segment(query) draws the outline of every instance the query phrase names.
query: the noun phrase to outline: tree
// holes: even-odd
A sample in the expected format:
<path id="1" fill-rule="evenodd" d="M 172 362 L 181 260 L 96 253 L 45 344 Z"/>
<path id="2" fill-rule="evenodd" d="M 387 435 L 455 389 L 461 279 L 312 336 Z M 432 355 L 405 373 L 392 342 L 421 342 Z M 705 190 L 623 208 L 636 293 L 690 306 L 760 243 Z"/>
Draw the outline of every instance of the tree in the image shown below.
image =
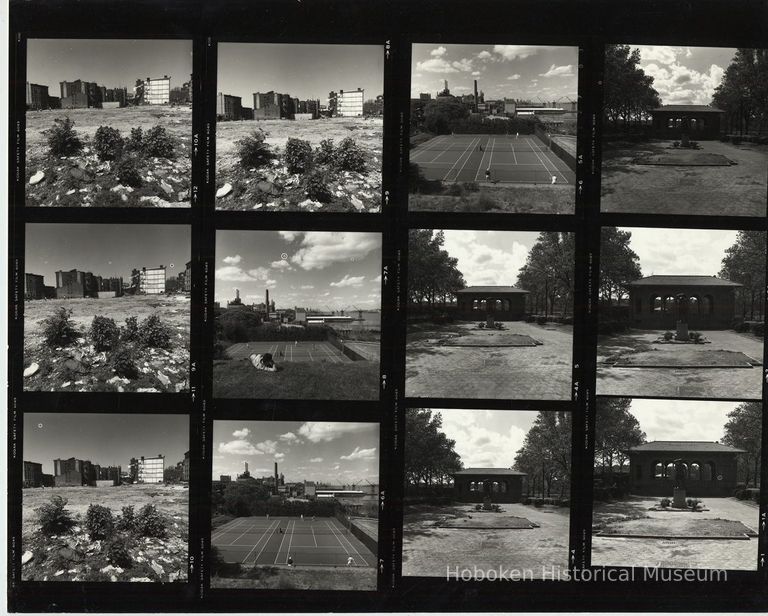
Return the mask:
<path id="1" fill-rule="evenodd" d="M 569 484 L 571 473 L 571 451 L 572 423 L 570 413 L 562 411 L 543 411 L 538 413 L 533 425 L 526 435 L 523 445 L 515 456 L 515 468 L 528 474 L 528 492 L 551 496 L 552 490 L 556 485 L 560 487 L 560 496 L 564 495 Z"/>
<path id="2" fill-rule="evenodd" d="M 170 466 L 165 468 L 163 474 L 163 478 L 165 482 L 172 483 L 176 483 L 181 482 L 182 478 L 182 467 L 178 466 Z"/>
<path id="3" fill-rule="evenodd" d="M 727 249 L 719 276 L 725 279 L 740 283 L 744 286 L 737 290 L 737 300 L 741 302 L 743 317 L 749 316 L 750 320 L 754 319 L 756 314 L 763 319 L 764 311 L 764 301 L 766 250 L 766 233 L 762 231 L 739 231 L 735 244 Z"/>
<path id="4" fill-rule="evenodd" d="M 728 413 L 728 420 L 724 428 L 723 444 L 744 450 L 747 452 L 738 457 L 738 477 L 744 482 L 745 486 L 752 484 L 756 486 L 760 484 L 761 443 L 762 437 L 762 405 L 758 402 L 747 402 L 739 404 L 733 411 Z"/>
<path id="5" fill-rule="evenodd" d="M 628 284 L 642 277 L 638 255 L 630 248 L 631 232 L 619 230 L 615 227 L 603 227 L 601 231 L 600 258 L 600 284 L 599 288 L 601 300 L 610 303 L 614 301 L 619 305 L 628 294 Z"/>
<path id="6" fill-rule="evenodd" d="M 234 482 L 227 484 L 224 491 L 222 507 L 225 513 L 238 517 L 256 515 L 260 513 L 259 504 L 264 504 L 269 499 L 271 492 L 265 485 L 252 481 L 254 482 Z"/>
<path id="7" fill-rule="evenodd" d="M 739 48 L 724 74 L 720 84 L 715 90 L 712 101 L 715 106 L 726 112 L 727 129 L 731 132 L 748 133 L 753 130 L 758 132 L 764 128 L 768 119 L 768 50 L 762 49 Z"/>
<path id="8" fill-rule="evenodd" d="M 446 303 L 454 301 L 456 292 L 466 286 L 462 273 L 457 268 L 458 259 L 452 257 L 442 247 L 445 241 L 444 232 L 430 229 L 411 229 L 409 235 L 408 295 L 410 302 L 422 307 L 426 304 L 430 309 L 438 302 Z"/>
<path id="9" fill-rule="evenodd" d="M 595 465 L 601 467 L 603 472 L 612 473 L 615 465 L 622 469 L 628 461 L 627 451 L 632 447 L 636 447 L 646 441 L 646 434 L 641 430 L 638 420 L 630 413 L 631 399 L 627 398 L 598 398 L 596 405 L 595 440 Z"/>
<path id="10" fill-rule="evenodd" d="M 455 122 L 467 119 L 469 116 L 470 107 L 453 96 L 443 96 L 427 102 L 424 108 L 424 127 L 426 131 L 435 134 L 449 134 L 452 130 L 452 126 Z"/>
<path id="11" fill-rule="evenodd" d="M 565 316 L 572 308 L 572 300 L 574 287 L 575 239 L 574 234 L 562 232 L 542 232 L 529 252 L 525 265 L 519 271 L 516 285 L 528 291 L 529 311 L 536 313 L 543 312 L 547 317 L 558 309 Z"/>
<path id="12" fill-rule="evenodd" d="M 608 45 L 605 52 L 604 91 L 604 116 L 614 129 L 629 130 L 648 121 L 651 110 L 661 105 L 661 100 L 658 93 L 653 87 L 654 78 L 646 74 L 639 66 L 641 58 L 638 48 L 633 50 L 627 45 Z"/>
<path id="13" fill-rule="evenodd" d="M 459 456 L 454 450 L 455 441 L 447 437 L 442 430 L 442 417 L 440 413 L 433 414 L 430 409 L 408 409 L 406 413 L 405 446 L 405 477 L 406 485 L 414 487 L 444 485 L 452 480 L 452 474 L 460 470 L 463 466 Z"/>

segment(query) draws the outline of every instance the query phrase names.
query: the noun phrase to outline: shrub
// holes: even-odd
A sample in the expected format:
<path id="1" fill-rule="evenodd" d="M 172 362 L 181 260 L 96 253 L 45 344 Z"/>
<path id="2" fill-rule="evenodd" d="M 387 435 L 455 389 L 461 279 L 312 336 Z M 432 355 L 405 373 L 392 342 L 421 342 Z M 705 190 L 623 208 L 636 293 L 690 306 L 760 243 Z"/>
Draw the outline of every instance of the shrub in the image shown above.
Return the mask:
<path id="1" fill-rule="evenodd" d="M 323 139 L 320 143 L 315 152 L 315 159 L 318 164 L 329 165 L 333 164 L 335 153 L 334 143 L 332 139 Z"/>
<path id="2" fill-rule="evenodd" d="M 323 203 L 328 203 L 332 201 L 333 195 L 329 186 L 328 181 L 327 174 L 318 169 L 311 172 L 308 176 L 306 182 L 306 192 L 308 197 L 313 200 Z"/>
<path id="3" fill-rule="evenodd" d="M 268 144 L 265 142 L 266 136 L 264 132 L 260 130 L 255 130 L 252 134 L 247 136 L 242 139 L 235 142 L 241 166 L 258 168 L 267 164 L 275 157 Z"/>
<path id="4" fill-rule="evenodd" d="M 105 552 L 107 560 L 114 566 L 125 568 L 129 567 L 134 563 L 129 551 L 129 542 L 127 538 L 122 536 L 118 536 L 111 540 L 106 547 Z"/>
<path id="5" fill-rule="evenodd" d="M 669 498 L 665 497 L 661 499 L 660 503 L 661 507 L 666 508 L 671 506 L 671 501 Z"/>
<path id="6" fill-rule="evenodd" d="M 478 211 L 489 211 L 497 208 L 498 205 L 495 199 L 486 193 L 480 193 L 476 203 L 476 207 Z"/>
<path id="7" fill-rule="evenodd" d="M 141 508 L 136 516 L 134 525 L 135 531 L 139 536 L 148 537 L 164 538 L 167 534 L 166 524 L 165 521 L 154 505 L 148 504 Z"/>
<path id="8" fill-rule="evenodd" d="M 475 507 L 475 511 L 481 511 L 483 507 L 481 504 L 476 504 Z"/>
<path id="9" fill-rule="evenodd" d="M 128 341 L 134 341 L 138 339 L 138 320 L 136 316 L 131 316 L 126 318 L 125 324 L 125 328 L 123 329 L 122 336 L 123 340 Z"/>
<path id="10" fill-rule="evenodd" d="M 695 343 L 699 343 L 703 340 L 703 336 L 700 332 L 696 331 L 692 331 L 690 332 L 689 333 L 689 338 Z"/>
<path id="11" fill-rule="evenodd" d="M 52 127 L 48 132 L 48 142 L 50 153 L 56 156 L 68 156 L 76 154 L 82 150 L 83 144 L 74 129 L 74 122 L 67 117 L 63 120 L 59 118 L 55 119 Z"/>
<path id="12" fill-rule="evenodd" d="M 466 191 L 462 184 L 458 183 L 453 183 L 448 185 L 447 192 L 448 196 L 461 197 L 465 196 Z"/>
<path id="13" fill-rule="evenodd" d="M 111 510 L 104 506 L 91 504 L 86 511 L 85 521 L 85 525 L 92 539 L 105 539 L 111 537 L 114 532 L 115 522 Z"/>
<path id="14" fill-rule="evenodd" d="M 136 361 L 136 352 L 133 346 L 125 345 L 121 345 L 112 353 L 111 360 L 111 365 L 115 372 L 118 376 L 130 379 L 136 379 L 139 375 L 139 370 Z"/>
<path id="15" fill-rule="evenodd" d="M 50 499 L 49 503 L 44 504 L 35 510 L 38 516 L 38 520 L 42 533 L 46 535 L 57 535 L 68 531 L 75 523 L 69 511 L 65 509 L 66 505 L 68 501 L 64 498 L 55 494 Z"/>
<path id="16" fill-rule="evenodd" d="M 137 333 L 140 343 L 147 348 L 152 348 L 169 349 L 171 346 L 171 330 L 169 326 L 161 321 L 160 316 L 152 314 L 139 324 Z"/>
<path id="17" fill-rule="evenodd" d="M 135 515 L 134 506 L 131 505 L 127 506 L 122 506 L 121 513 L 116 522 L 116 529 L 123 531 L 132 531 L 135 524 Z"/>
<path id="18" fill-rule="evenodd" d="M 304 173 L 309 170 L 312 164 L 312 148 L 309 141 L 295 138 L 289 138 L 285 146 L 283 158 L 289 173 L 295 174 Z"/>
<path id="19" fill-rule="evenodd" d="M 763 337 L 764 333 L 764 323 L 755 323 L 752 328 L 752 332 L 754 335 L 759 337 Z"/>
<path id="20" fill-rule="evenodd" d="M 542 325 L 547 323 L 547 319 L 548 320 L 546 316 L 541 315 L 536 317 L 536 323 Z"/>
<path id="21" fill-rule="evenodd" d="M 108 126 L 99 126 L 95 132 L 93 140 L 93 146 L 100 161 L 111 161 L 119 158 L 122 153 L 125 144 L 123 139 L 118 130 Z"/>
<path id="22" fill-rule="evenodd" d="M 674 337 L 675 334 L 674 333 L 670 331 L 666 331 L 663 335 L 664 340 L 669 341 L 671 341 Z"/>
<path id="23" fill-rule="evenodd" d="M 96 315 L 91 324 L 89 334 L 91 340 L 95 347 L 96 351 L 107 351 L 112 349 L 117 343 L 119 336 L 119 329 L 114 320 L 107 317 Z"/>
<path id="24" fill-rule="evenodd" d="M 68 343 L 78 335 L 70 318 L 72 311 L 62 306 L 56 309 L 52 315 L 43 321 L 43 338 L 46 345 L 51 346 Z"/>
<path id="25" fill-rule="evenodd" d="M 102 207 L 106 208 L 119 207 L 125 207 L 126 203 L 118 193 L 108 190 L 101 190 L 94 195 L 91 203 L 91 207 Z"/>
<path id="26" fill-rule="evenodd" d="M 146 156 L 171 159 L 175 156 L 174 141 L 163 126 L 154 126 L 143 135 L 142 142 L 142 151 Z"/>
<path id="27" fill-rule="evenodd" d="M 340 142 L 334 154 L 333 161 L 334 168 L 341 171 L 364 172 L 366 168 L 365 153 L 352 137 L 347 137 Z"/>
<path id="28" fill-rule="evenodd" d="M 143 131 L 141 127 L 136 127 L 131 129 L 130 136 L 125 141 L 125 148 L 132 151 L 139 151 L 142 149 L 143 141 Z"/>
<path id="29" fill-rule="evenodd" d="M 133 187 L 140 187 L 143 181 L 140 169 L 140 163 L 138 157 L 131 155 L 124 155 L 116 162 L 113 168 L 113 172 L 119 182 L 125 185 Z"/>
<path id="30" fill-rule="evenodd" d="M 477 192 L 481 189 L 480 188 L 478 183 L 473 181 L 474 182 L 464 182 L 461 184 L 466 192 Z"/>

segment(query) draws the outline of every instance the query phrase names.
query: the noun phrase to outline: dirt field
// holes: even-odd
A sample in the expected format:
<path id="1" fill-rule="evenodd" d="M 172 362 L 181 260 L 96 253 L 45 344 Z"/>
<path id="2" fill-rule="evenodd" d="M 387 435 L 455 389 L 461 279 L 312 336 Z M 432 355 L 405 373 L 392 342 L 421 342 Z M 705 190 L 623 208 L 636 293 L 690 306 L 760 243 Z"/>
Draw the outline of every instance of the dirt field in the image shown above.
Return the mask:
<path id="1" fill-rule="evenodd" d="M 185 485 L 144 485 L 136 484 L 101 488 L 89 487 L 29 488 L 22 491 L 22 552 L 31 554 L 32 558 L 22 567 L 22 579 L 42 581 L 135 581 L 154 582 L 185 581 L 187 576 L 188 531 L 189 521 L 189 491 Z M 168 532 L 165 538 L 146 537 L 124 538 L 130 559 L 117 566 L 105 554 L 109 540 L 92 540 L 83 525 L 85 513 L 91 504 L 98 504 L 108 508 L 116 516 L 120 514 L 122 507 L 133 505 L 136 514 L 145 505 L 154 505 L 163 518 Z M 68 500 L 65 509 L 70 512 L 75 524 L 68 532 L 52 536 L 42 536 L 39 529 L 38 515 L 35 510 L 48 503 L 54 494 Z"/>
<path id="2" fill-rule="evenodd" d="M 184 295 L 127 296 L 97 299 L 38 300 L 25 302 L 24 361 L 25 369 L 35 362 L 39 369 L 25 379 L 25 391 L 124 391 L 179 392 L 188 389 L 190 326 L 190 299 Z M 96 315 L 112 318 L 118 326 L 125 327 L 127 317 L 136 317 L 139 324 L 153 314 L 170 327 L 170 349 L 157 348 L 137 349 L 135 360 L 139 373 L 136 378 L 123 378 L 115 373 L 109 352 L 96 352 L 87 332 Z M 42 337 L 43 321 L 62 306 L 72 311 L 70 319 L 79 336 L 69 344 L 47 348 Z"/>
<path id="3" fill-rule="evenodd" d="M 190 207 L 192 116 L 192 106 L 142 106 L 117 109 L 78 109 L 31 111 L 26 112 L 26 161 L 25 170 L 27 206 L 70 207 Z M 168 132 L 175 144 L 175 159 L 147 158 L 140 167 L 141 182 L 138 187 L 125 186 L 114 172 L 114 162 L 98 160 L 91 141 L 98 126 L 107 126 L 117 129 L 125 140 L 134 128 L 142 128 L 145 133 L 154 126 L 161 126 Z M 84 145 L 83 151 L 77 155 L 64 157 L 50 156 L 46 132 L 54 125 L 54 120 L 68 118 L 74 121 L 74 129 Z M 30 178 L 41 170 L 45 177 L 35 185 L 30 184 Z"/>
<path id="4" fill-rule="evenodd" d="M 217 123 L 216 149 L 217 155 L 216 180 L 217 190 L 228 184 L 233 188 L 230 193 L 217 199 L 217 209 L 270 211 L 307 210 L 365 212 L 379 212 L 381 205 L 383 130 L 383 119 L 343 118 L 322 118 L 315 120 L 298 120 L 225 121 Z M 364 151 L 366 166 L 364 173 L 346 171 L 329 177 L 328 186 L 333 196 L 331 202 L 323 203 L 310 199 L 305 189 L 305 178 L 298 174 L 289 174 L 282 159 L 282 153 L 287 141 L 291 137 L 308 141 L 316 149 L 322 140 L 331 139 L 337 146 L 344 138 L 351 137 Z M 263 130 L 266 135 L 266 143 L 277 157 L 270 165 L 258 169 L 241 167 L 236 142 L 251 134 L 256 130 Z"/>

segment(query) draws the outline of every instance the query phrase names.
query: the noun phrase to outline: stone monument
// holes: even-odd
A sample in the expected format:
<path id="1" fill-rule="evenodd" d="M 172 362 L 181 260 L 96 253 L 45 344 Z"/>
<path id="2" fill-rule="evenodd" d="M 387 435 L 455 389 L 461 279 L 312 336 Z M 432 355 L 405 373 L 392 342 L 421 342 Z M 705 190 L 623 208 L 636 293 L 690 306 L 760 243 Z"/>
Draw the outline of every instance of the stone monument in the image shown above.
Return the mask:
<path id="1" fill-rule="evenodd" d="M 686 478 L 687 470 L 681 458 L 674 461 L 674 475 L 673 496 L 672 507 L 684 509 L 687 507 L 686 502 Z"/>

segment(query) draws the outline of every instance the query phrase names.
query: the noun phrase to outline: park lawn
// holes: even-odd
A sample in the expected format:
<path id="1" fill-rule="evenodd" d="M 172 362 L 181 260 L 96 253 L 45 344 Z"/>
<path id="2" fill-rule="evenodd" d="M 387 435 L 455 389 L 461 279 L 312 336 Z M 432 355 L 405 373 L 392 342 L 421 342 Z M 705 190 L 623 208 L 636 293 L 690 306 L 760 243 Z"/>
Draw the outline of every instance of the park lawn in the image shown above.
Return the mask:
<path id="1" fill-rule="evenodd" d="M 257 370 L 252 366 L 249 360 L 215 360 L 213 370 L 214 396 L 221 398 L 305 399 L 330 400 L 374 400 L 379 398 L 379 363 L 363 361 L 340 364 L 331 364 L 323 362 L 287 362 L 279 366 L 279 371 L 275 373 Z"/>
<path id="2" fill-rule="evenodd" d="M 377 585 L 377 577 L 375 568 L 355 567 L 296 567 L 292 568 L 267 566 L 255 566 L 257 567 L 241 568 L 238 573 L 227 572 L 228 577 L 215 575 L 211 577 L 211 588 L 219 588 L 322 590 L 375 590 Z"/>

